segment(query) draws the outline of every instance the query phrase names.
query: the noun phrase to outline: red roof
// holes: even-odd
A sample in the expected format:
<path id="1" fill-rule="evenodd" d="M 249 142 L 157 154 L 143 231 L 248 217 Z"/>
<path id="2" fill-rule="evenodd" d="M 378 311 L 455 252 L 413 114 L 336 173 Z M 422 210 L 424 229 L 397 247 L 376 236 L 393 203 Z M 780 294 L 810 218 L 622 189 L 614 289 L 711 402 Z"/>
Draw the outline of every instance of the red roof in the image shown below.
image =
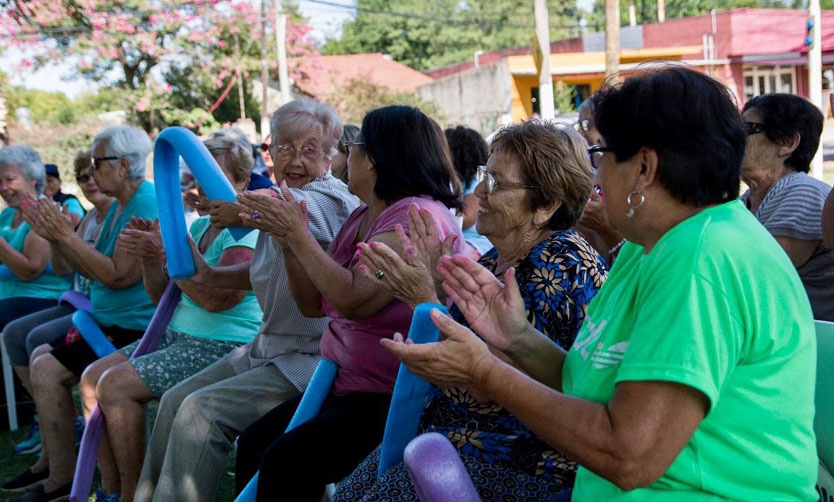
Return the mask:
<path id="1" fill-rule="evenodd" d="M 412 93 L 420 86 L 432 82 L 433 79 L 380 53 L 364 54 L 339 55 L 327 56 L 317 56 L 313 62 L 305 68 L 304 77 L 295 82 L 295 86 L 304 93 L 319 99 L 324 99 L 338 87 L 352 80 L 358 80 L 369 81 L 375 84 L 383 86 L 395 92 Z"/>

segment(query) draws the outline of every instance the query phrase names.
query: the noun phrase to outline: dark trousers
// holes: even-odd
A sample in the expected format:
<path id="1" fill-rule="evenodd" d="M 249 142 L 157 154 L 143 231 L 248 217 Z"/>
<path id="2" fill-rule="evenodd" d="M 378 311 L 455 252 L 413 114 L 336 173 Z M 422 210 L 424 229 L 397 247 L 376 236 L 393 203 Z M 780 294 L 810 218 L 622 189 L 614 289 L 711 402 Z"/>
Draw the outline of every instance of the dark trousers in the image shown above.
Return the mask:
<path id="1" fill-rule="evenodd" d="M 382 440 L 391 396 L 386 394 L 364 393 L 354 393 L 341 396 L 329 395 L 317 416 L 287 433 L 283 433 L 302 397 L 286 401 L 249 426 L 239 437 L 236 458 L 236 489 L 238 494 L 260 468 L 257 501 L 291 500 L 296 501 L 313 501 L 321 498 L 326 484 L 339 481 L 350 473 Z"/>

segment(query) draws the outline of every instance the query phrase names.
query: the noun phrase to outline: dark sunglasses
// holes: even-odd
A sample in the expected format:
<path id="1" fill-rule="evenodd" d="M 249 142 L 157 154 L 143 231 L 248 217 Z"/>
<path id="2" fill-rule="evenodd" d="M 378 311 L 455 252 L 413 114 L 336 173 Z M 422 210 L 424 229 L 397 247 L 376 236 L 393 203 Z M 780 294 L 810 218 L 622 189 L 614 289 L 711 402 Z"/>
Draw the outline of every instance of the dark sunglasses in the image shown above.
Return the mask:
<path id="1" fill-rule="evenodd" d="M 766 131 L 764 124 L 751 122 L 743 122 L 746 129 L 746 133 L 748 136 L 760 133 Z"/>
<path id="2" fill-rule="evenodd" d="M 111 156 L 99 157 L 93 156 L 92 158 L 91 156 L 92 168 L 93 171 L 99 171 L 102 162 L 109 161 L 117 160 L 121 157 L 115 156 Z"/>
<path id="3" fill-rule="evenodd" d="M 75 177 L 76 182 L 82 184 L 87 182 L 93 177 L 89 174 L 82 174 Z"/>
<path id="4" fill-rule="evenodd" d="M 270 147 L 271 146 L 267 143 L 262 143 L 260 146 L 260 150 L 263 152 L 268 152 Z"/>

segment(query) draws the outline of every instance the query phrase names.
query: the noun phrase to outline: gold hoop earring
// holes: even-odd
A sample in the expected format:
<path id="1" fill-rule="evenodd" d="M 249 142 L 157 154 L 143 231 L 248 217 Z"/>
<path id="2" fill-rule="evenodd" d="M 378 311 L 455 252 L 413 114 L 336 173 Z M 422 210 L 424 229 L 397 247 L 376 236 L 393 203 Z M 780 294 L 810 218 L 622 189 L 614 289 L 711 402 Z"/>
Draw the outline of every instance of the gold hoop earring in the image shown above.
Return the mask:
<path id="1" fill-rule="evenodd" d="M 641 207 L 644 203 L 646 198 L 642 191 L 633 191 L 628 194 L 627 198 L 627 202 L 629 209 L 626 214 L 626 218 L 631 218 L 635 215 L 635 210 Z M 639 201 L 635 204 L 632 199 L 635 194 L 639 196 Z"/>

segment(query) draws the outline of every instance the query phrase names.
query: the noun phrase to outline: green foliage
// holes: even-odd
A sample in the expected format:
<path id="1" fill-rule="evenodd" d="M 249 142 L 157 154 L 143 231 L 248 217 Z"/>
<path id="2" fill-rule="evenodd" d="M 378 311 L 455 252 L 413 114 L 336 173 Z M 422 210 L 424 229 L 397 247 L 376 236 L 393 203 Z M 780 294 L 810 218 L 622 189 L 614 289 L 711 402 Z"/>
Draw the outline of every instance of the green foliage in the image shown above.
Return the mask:
<path id="1" fill-rule="evenodd" d="M 699 15 L 709 12 L 713 9 L 723 9 L 749 7 L 789 7 L 780 0 L 665 0 L 665 13 L 667 19 Z M 637 24 L 646 24 L 657 22 L 657 0 L 634 0 Z M 605 23 L 605 0 L 596 0 L 588 20 L 588 27 L 594 31 L 604 31 Z M 629 0 L 620 0 L 620 26 L 629 25 Z M 827 1 L 834 3 L 834 0 L 822 0 Z"/>
<path id="2" fill-rule="evenodd" d="M 575 87 L 570 85 L 555 85 L 553 90 L 554 96 L 554 108 L 558 114 L 563 114 L 575 111 Z"/>
<path id="3" fill-rule="evenodd" d="M 334 108 L 345 123 L 360 124 L 365 114 L 374 109 L 389 105 L 408 105 L 420 108 L 425 113 L 441 123 L 445 122 L 438 107 L 433 103 L 421 99 L 414 94 L 400 93 L 393 93 L 383 86 L 372 83 L 367 78 L 359 78 L 342 83 L 337 86 L 332 93 L 328 101 Z"/>
<path id="4" fill-rule="evenodd" d="M 328 40 L 321 51 L 325 54 L 346 54 L 376 52 L 389 54 L 396 60 L 418 70 L 424 70 L 471 59 L 476 50 L 488 51 L 530 45 L 533 40 L 533 2 L 528 0 L 434 0 L 425 2 L 420 0 L 358 0 L 356 20 L 345 22 L 340 40 Z M 551 40 L 579 34 L 577 21 L 580 14 L 573 2 L 550 1 L 549 6 Z M 383 12 L 412 13 L 419 17 L 394 16 Z"/>
<path id="5" fill-rule="evenodd" d="M 38 90 L 29 90 L 14 86 L 7 94 L 7 106 L 10 117 L 14 115 L 14 110 L 23 106 L 29 110 L 31 120 L 35 123 L 62 124 L 71 124 L 76 120 L 72 102 L 67 96 L 59 92 L 50 92 Z"/>

